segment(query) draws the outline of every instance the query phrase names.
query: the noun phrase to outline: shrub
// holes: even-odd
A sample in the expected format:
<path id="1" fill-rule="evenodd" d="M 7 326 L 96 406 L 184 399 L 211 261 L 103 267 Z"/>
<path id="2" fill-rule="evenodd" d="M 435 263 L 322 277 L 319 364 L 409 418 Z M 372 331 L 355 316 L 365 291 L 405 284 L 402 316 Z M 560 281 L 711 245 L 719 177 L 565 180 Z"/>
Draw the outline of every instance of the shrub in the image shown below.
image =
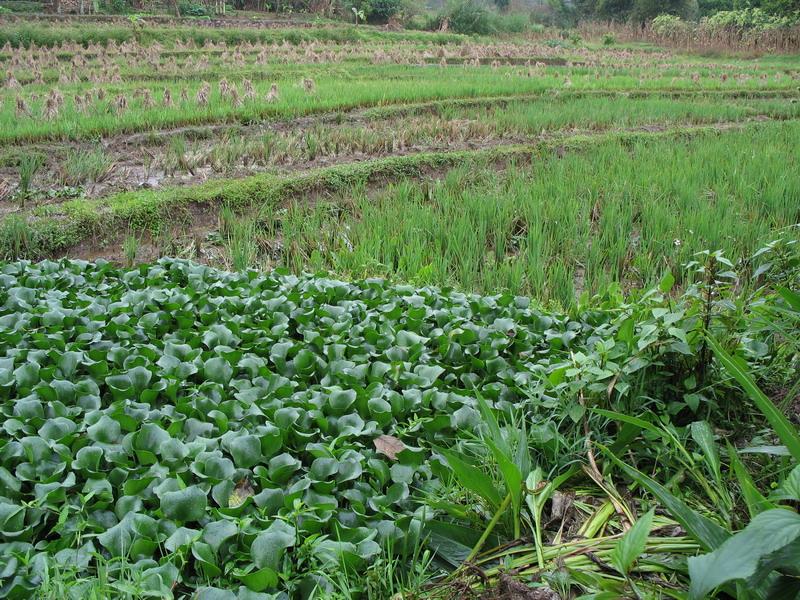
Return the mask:
<path id="1" fill-rule="evenodd" d="M 436 31 L 441 25 L 442 15 L 420 14 L 411 16 L 406 22 L 405 25 L 407 29 L 423 31 Z"/>
<path id="2" fill-rule="evenodd" d="M 196 2 L 183 1 L 179 3 L 179 10 L 181 15 L 183 16 L 202 17 L 211 15 L 208 9 L 204 4 Z"/>
<path id="3" fill-rule="evenodd" d="M 402 14 L 410 12 L 411 5 L 405 0 L 351 0 L 345 4 L 347 14 L 351 15 L 354 10 L 364 15 L 368 21 L 375 23 L 386 23 L 392 18 Z"/>
<path id="4" fill-rule="evenodd" d="M 126 14 L 132 11 L 131 5 L 125 0 L 107 0 L 100 6 L 101 12 L 109 14 Z"/>
<path id="5" fill-rule="evenodd" d="M 371 8 L 368 14 L 370 20 L 385 22 L 402 12 L 404 5 L 403 0 L 370 0 L 369 4 Z"/>
<path id="6" fill-rule="evenodd" d="M 663 37 L 670 37 L 684 33 L 690 29 L 690 25 L 678 16 L 666 14 L 662 14 L 654 18 L 651 23 L 651 27 L 654 33 Z"/>
<path id="7" fill-rule="evenodd" d="M 748 8 L 748 9 L 729 11 L 722 11 L 702 20 L 701 27 L 707 31 L 717 31 L 725 29 L 754 30 L 767 30 L 796 24 L 800 19 L 796 16 L 778 16 L 770 14 L 759 8 Z"/>
<path id="8" fill-rule="evenodd" d="M 505 33 L 521 33 L 529 29 L 530 25 L 530 21 L 525 15 L 517 13 L 511 14 L 492 14 L 490 20 L 490 28 L 492 32 Z"/>
<path id="9" fill-rule="evenodd" d="M 445 17 L 448 19 L 450 30 L 456 33 L 486 35 L 491 32 L 491 14 L 486 5 L 480 0 L 455 0 L 449 4 Z"/>
<path id="10" fill-rule="evenodd" d="M 614 35 L 610 33 L 607 33 L 603 35 L 602 40 L 603 45 L 608 46 L 616 45 L 617 41 Z"/>
<path id="11" fill-rule="evenodd" d="M 23 0 L 3 0 L 3 6 L 0 6 L 0 15 L 6 14 L 23 13 L 31 14 L 40 13 L 43 11 L 43 3 L 37 1 Z"/>

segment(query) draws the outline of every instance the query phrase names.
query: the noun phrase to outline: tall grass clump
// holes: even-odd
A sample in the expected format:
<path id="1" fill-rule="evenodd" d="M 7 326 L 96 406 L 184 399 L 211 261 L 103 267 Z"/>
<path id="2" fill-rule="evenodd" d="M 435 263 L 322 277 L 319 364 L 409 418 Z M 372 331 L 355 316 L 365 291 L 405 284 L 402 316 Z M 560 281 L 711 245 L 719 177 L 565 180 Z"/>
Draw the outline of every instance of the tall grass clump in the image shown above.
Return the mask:
<path id="1" fill-rule="evenodd" d="M 255 220 L 249 217 L 236 216 L 231 209 L 226 207 L 220 218 L 220 233 L 227 251 L 229 263 L 234 271 L 244 271 L 255 266 L 259 251 L 258 244 L 258 230 Z"/>
<path id="2" fill-rule="evenodd" d="M 20 157 L 18 166 L 19 182 L 18 196 L 20 204 L 24 206 L 31 193 L 31 184 L 33 179 L 44 163 L 44 157 L 38 153 L 26 153 Z"/>
<path id="3" fill-rule="evenodd" d="M 0 223 L 0 250 L 2 250 L 0 257 L 4 260 L 12 260 L 29 255 L 29 250 L 32 245 L 32 234 L 28 223 L 25 216 L 17 214 L 11 214 L 4 217 Z"/>
<path id="4" fill-rule="evenodd" d="M 123 254 L 125 258 L 125 263 L 128 268 L 133 267 L 136 261 L 139 251 L 140 243 L 138 238 L 135 235 L 131 234 L 125 237 L 123 244 Z"/>
<path id="5" fill-rule="evenodd" d="M 92 182 L 102 181 L 113 167 L 112 159 L 101 147 L 92 149 L 74 149 L 69 151 L 64 159 L 60 164 L 60 180 L 62 184 L 74 186 Z"/>

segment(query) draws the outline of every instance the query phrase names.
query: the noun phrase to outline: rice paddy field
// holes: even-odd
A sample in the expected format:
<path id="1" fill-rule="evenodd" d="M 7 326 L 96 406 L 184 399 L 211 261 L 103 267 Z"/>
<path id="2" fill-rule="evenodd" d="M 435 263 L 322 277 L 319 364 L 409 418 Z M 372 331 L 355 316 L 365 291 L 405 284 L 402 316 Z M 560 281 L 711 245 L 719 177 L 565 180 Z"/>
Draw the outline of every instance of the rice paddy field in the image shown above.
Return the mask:
<path id="1" fill-rule="evenodd" d="M 168 598 L 266 600 L 793 598 L 800 592 L 800 128 L 800 56 L 687 55 L 648 45 L 566 41 L 558 33 L 502 38 L 291 22 L 264 27 L 56 22 L 0 22 L 0 598 Z"/>

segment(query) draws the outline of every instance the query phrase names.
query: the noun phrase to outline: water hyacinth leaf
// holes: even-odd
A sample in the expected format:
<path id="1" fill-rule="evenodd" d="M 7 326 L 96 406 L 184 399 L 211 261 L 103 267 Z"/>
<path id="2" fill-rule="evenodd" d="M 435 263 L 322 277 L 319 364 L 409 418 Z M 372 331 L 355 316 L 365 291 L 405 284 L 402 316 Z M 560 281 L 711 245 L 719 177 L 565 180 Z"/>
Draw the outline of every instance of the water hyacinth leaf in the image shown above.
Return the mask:
<path id="1" fill-rule="evenodd" d="M 165 540 L 164 547 L 170 552 L 175 552 L 181 548 L 187 547 L 200 537 L 201 532 L 197 530 L 184 527 L 179 527 Z"/>
<path id="2" fill-rule="evenodd" d="M 248 572 L 238 571 L 234 571 L 233 574 L 236 577 L 245 585 L 247 589 L 253 592 L 262 592 L 267 589 L 277 588 L 279 581 L 278 573 L 274 570 L 269 568 L 260 568 Z M 251 596 L 244 596 L 239 592 L 238 598 L 246 597 L 247 598 Z"/>
<path id="3" fill-rule="evenodd" d="M 57 418 L 47 420 L 38 432 L 39 436 L 46 440 L 52 440 L 56 441 L 61 440 L 75 432 L 77 425 L 72 421 L 64 417 L 55 417 Z"/>
<path id="4" fill-rule="evenodd" d="M 162 565 L 143 570 L 141 574 L 142 586 L 146 591 L 164 596 L 171 593 L 179 577 L 179 570 L 173 563 L 168 562 Z"/>
<path id="5" fill-rule="evenodd" d="M 413 480 L 415 471 L 413 467 L 400 464 L 394 464 L 390 469 L 391 478 L 393 482 L 402 482 L 407 484 L 411 484 Z"/>
<path id="6" fill-rule="evenodd" d="M 209 522 L 204 528 L 202 534 L 202 540 L 210 546 L 215 553 L 219 551 L 220 546 L 227 540 L 238 534 L 238 528 L 234 522 L 226 520 Z"/>
<path id="7" fill-rule="evenodd" d="M 206 361 L 203 368 L 204 375 L 207 380 L 222 384 L 227 384 L 231 379 L 233 375 L 233 367 L 224 359 L 220 357 L 215 357 Z"/>
<path id="8" fill-rule="evenodd" d="M 207 496 L 205 492 L 197 486 L 189 486 L 184 489 L 176 491 L 164 493 L 161 498 L 161 510 L 166 518 L 181 522 L 191 522 L 200 520 L 204 517 L 207 505 Z"/>
<path id="9" fill-rule="evenodd" d="M 87 435 L 91 440 L 104 443 L 112 443 L 120 439 L 121 429 L 120 423 L 106 415 L 102 415 L 99 420 L 87 428 Z"/>
<path id="10" fill-rule="evenodd" d="M 129 520 L 123 519 L 122 521 L 100 534 L 98 538 L 99 543 L 114 556 L 118 557 L 125 556 L 129 553 L 132 541 L 132 535 L 130 531 Z"/>
<path id="11" fill-rule="evenodd" d="M 283 453 L 270 459 L 268 468 L 270 480 L 275 483 L 285 483 L 301 466 L 300 461 L 288 453 Z"/>
<path id="12" fill-rule="evenodd" d="M 264 514 L 271 516 L 275 515 L 284 505 L 285 495 L 283 490 L 279 488 L 266 488 L 252 497 L 257 507 L 263 510 Z"/>
<path id="13" fill-rule="evenodd" d="M 205 577 L 210 578 L 218 577 L 222 572 L 218 564 L 218 560 L 214 553 L 213 549 L 206 543 L 201 541 L 195 541 L 191 546 L 192 556 L 199 565 L 202 572 Z"/>
<path id="14" fill-rule="evenodd" d="M 356 392 L 353 390 L 335 390 L 330 393 L 328 400 L 329 405 L 335 414 L 342 414 L 356 401 Z"/>
<path id="15" fill-rule="evenodd" d="M 262 455 L 261 439 L 254 435 L 246 435 L 235 438 L 230 444 L 230 451 L 236 466 L 240 468 L 250 468 L 262 460 Z"/>
<path id="16" fill-rule="evenodd" d="M 25 507 L 5 502 L 0 502 L 0 533 L 9 538 L 15 538 L 20 536 L 24 533 L 25 527 L 25 518 L 26 512 Z"/>
<path id="17" fill-rule="evenodd" d="M 337 473 L 339 468 L 339 464 L 337 460 L 333 458 L 319 457 L 314 460 L 309 471 L 309 475 L 316 481 L 325 481 Z"/>
<path id="18" fill-rule="evenodd" d="M 414 368 L 414 372 L 419 378 L 419 385 L 424 388 L 432 386 L 437 379 L 445 372 L 445 369 L 439 366 L 427 366 L 421 365 Z"/>
<path id="19" fill-rule="evenodd" d="M 237 600 L 236 594 L 235 594 L 230 590 L 225 590 L 215 587 L 203 587 L 198 589 L 195 595 L 196 600 Z"/>
<path id="20" fill-rule="evenodd" d="M 22 365 L 15 369 L 13 373 L 17 388 L 21 390 L 25 389 L 29 389 L 36 385 L 40 380 L 39 376 L 40 368 L 39 364 L 30 362 Z"/>
<path id="21" fill-rule="evenodd" d="M 103 455 L 104 454 L 102 448 L 91 446 L 86 446 L 78 451 L 73 462 L 73 469 L 84 470 L 91 472 L 96 472 L 100 470 L 100 466 Z"/>
<path id="22" fill-rule="evenodd" d="M 339 462 L 338 467 L 338 473 L 336 477 L 337 482 L 341 483 L 359 478 L 363 472 L 363 467 L 360 460 L 355 458 L 349 458 Z"/>
<path id="23" fill-rule="evenodd" d="M 251 545 L 250 552 L 253 561 L 258 568 L 268 568 L 277 571 L 280 567 L 280 563 L 287 549 L 295 545 L 296 539 L 296 531 L 294 527 L 280 520 L 274 520 L 267 529 L 258 535 Z"/>

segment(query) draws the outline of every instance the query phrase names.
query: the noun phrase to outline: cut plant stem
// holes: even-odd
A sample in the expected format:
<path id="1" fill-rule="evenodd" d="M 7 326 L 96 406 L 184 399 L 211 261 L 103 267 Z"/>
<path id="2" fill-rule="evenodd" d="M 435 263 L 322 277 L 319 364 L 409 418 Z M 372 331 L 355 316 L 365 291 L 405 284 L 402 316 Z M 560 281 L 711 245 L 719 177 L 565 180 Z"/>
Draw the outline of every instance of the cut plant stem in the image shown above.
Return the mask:
<path id="1" fill-rule="evenodd" d="M 510 492 L 505 498 L 492 518 L 476 544 L 468 556 L 465 560 L 465 564 L 471 562 L 478 554 L 496 525 L 511 503 L 512 495 Z"/>

